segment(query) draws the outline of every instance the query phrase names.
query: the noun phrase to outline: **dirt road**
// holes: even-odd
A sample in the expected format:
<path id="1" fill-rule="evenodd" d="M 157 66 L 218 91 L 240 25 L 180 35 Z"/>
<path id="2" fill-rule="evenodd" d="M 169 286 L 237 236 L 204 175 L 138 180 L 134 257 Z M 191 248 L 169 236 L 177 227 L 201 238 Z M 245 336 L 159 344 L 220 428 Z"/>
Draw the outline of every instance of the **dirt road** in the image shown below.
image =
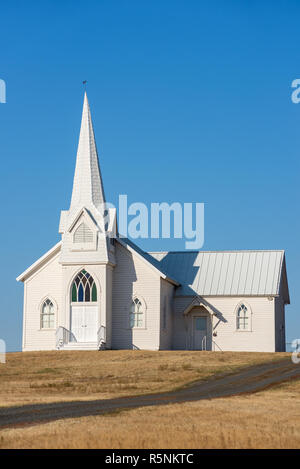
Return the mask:
<path id="1" fill-rule="evenodd" d="M 9 427 L 28 426 L 66 418 L 74 418 L 104 414 L 118 410 L 123 410 L 146 406 L 154 406 L 179 403 L 204 399 L 211 399 L 230 396 L 242 393 L 252 393 L 290 379 L 300 378 L 300 365 L 293 364 L 289 358 L 280 362 L 251 367 L 234 374 L 206 381 L 200 381 L 181 389 L 170 392 L 103 400 L 63 402 L 0 408 L 0 430 Z"/>

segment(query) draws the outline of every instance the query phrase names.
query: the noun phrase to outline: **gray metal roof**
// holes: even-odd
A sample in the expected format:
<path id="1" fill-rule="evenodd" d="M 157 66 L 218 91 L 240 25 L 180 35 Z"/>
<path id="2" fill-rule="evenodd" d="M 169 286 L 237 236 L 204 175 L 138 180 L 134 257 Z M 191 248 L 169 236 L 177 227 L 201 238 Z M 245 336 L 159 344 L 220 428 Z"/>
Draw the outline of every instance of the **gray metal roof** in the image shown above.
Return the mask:
<path id="1" fill-rule="evenodd" d="M 177 295 L 226 296 L 261 296 L 278 295 L 282 271 L 286 274 L 285 270 L 284 251 L 241 251 L 195 252 L 188 251 L 184 252 L 153 252 L 149 253 L 160 262 L 162 270 L 182 284 L 177 291 Z M 288 289 L 285 296 L 287 302 L 289 302 Z"/>

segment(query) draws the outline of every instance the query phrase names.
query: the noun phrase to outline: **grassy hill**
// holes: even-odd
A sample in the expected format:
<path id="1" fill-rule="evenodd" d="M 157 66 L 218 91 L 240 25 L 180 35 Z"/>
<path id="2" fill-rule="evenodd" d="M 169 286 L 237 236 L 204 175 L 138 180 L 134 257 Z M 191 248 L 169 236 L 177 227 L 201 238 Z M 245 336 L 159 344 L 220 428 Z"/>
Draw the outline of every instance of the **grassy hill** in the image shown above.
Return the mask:
<path id="1" fill-rule="evenodd" d="M 160 449 L 254 448 L 300 448 L 300 380 L 282 384 L 271 389 L 254 394 L 164 406 L 163 407 L 143 408 L 100 416 L 63 420 L 26 428 L 7 429 L 0 433 L 0 448 L 89 448 L 124 449 L 128 448 L 147 449 L 155 448 Z"/>
<path id="2" fill-rule="evenodd" d="M 13 353 L 7 355 L 7 364 L 0 364 L 0 407 L 34 403 L 66 401 L 81 399 L 85 400 L 102 399 L 172 390 L 185 385 L 195 380 L 211 378 L 236 371 L 244 367 L 284 358 L 288 354 L 262 353 L 229 352 L 167 351 L 153 352 L 149 351 L 124 351 L 64 351 Z"/>
<path id="3" fill-rule="evenodd" d="M 300 380 L 295 379 L 252 394 L 245 394 L 221 398 L 117 411 L 103 415 L 63 419 L 27 427 L 2 429 L 0 433 L 0 448 L 146 448 L 186 449 L 201 448 L 300 448 Z M 285 359 L 289 354 L 210 352 L 177 352 L 107 351 L 103 352 L 40 352 L 8 354 L 7 363 L 0 366 L 0 404 L 4 407 L 18 404 L 99 399 L 169 390 L 184 386 L 195 380 L 212 379 L 254 365 Z"/>

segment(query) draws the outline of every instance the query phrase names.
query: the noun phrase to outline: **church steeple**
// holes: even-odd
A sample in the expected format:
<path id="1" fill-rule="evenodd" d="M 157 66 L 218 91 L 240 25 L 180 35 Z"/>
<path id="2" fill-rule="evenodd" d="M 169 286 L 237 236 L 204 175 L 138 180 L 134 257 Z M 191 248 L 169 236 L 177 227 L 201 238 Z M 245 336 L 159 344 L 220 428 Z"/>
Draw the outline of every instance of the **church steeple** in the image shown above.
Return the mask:
<path id="1" fill-rule="evenodd" d="M 74 177 L 70 211 L 76 210 L 81 206 L 88 206 L 92 203 L 98 210 L 105 200 L 103 185 L 99 163 L 95 139 L 89 104 L 86 92 L 85 91 L 84 98 L 80 134 L 79 139 Z"/>
<path id="2" fill-rule="evenodd" d="M 70 209 L 61 211 L 59 230 L 62 236 L 62 245 L 60 259 L 61 263 L 81 264 L 90 263 L 115 263 L 114 254 L 114 246 L 111 240 L 117 230 L 116 209 L 112 207 L 106 208 L 103 186 L 89 105 L 86 93 L 85 92 L 75 171 Z"/>

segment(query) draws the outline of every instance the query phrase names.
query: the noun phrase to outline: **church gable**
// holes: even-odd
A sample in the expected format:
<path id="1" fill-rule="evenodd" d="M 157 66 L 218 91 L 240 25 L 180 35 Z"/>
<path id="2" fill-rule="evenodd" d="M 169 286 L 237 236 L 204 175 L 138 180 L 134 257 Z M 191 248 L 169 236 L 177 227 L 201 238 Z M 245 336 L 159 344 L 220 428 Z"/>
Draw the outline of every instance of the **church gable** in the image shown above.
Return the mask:
<path id="1" fill-rule="evenodd" d="M 79 213 L 65 234 L 65 242 L 67 242 L 69 246 L 71 251 L 81 251 L 90 250 L 94 251 L 97 249 L 97 245 L 98 235 L 99 229 L 94 221 L 87 211 L 88 210 L 83 209 Z"/>
<path id="2" fill-rule="evenodd" d="M 17 281 L 21 281 L 24 282 L 28 279 L 35 273 L 37 272 L 59 254 L 61 250 L 61 241 L 60 241 L 49 250 L 42 256 L 38 259 L 21 274 L 16 278 Z"/>

